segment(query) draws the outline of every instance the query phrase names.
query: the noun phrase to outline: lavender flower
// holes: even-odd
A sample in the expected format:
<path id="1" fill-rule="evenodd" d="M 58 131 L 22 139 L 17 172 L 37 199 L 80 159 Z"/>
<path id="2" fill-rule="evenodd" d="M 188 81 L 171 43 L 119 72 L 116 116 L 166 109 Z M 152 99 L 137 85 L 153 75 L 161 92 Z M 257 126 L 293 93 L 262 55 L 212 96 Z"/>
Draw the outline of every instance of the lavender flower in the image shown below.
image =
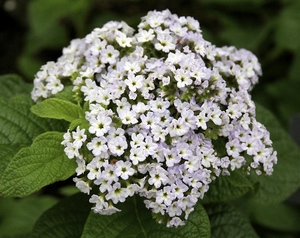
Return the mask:
<path id="1" fill-rule="evenodd" d="M 220 176 L 227 176 L 236 169 L 270 175 L 277 160 L 268 132 L 264 126 L 255 120 L 255 105 L 251 99 L 250 92 L 261 74 L 261 69 L 257 59 L 252 53 L 244 49 L 238 50 L 234 47 L 218 47 L 203 39 L 199 23 L 191 17 L 179 17 L 167 11 L 150 11 L 141 21 L 136 32 L 124 22 L 109 22 L 101 28 L 96 28 L 84 38 L 73 40 L 69 46 L 63 50 L 63 55 L 55 62 L 47 62 L 36 75 L 32 95 L 33 100 L 38 101 L 44 100 L 63 90 L 67 84 L 72 84 L 75 97 L 85 110 L 85 121 L 73 131 L 68 130 L 65 134 L 62 143 L 65 147 L 65 153 L 71 159 L 76 158 L 78 166 L 74 180 L 81 191 L 91 195 L 90 202 L 94 204 L 93 212 L 109 215 L 119 211 L 118 204 L 135 194 L 144 197 L 145 206 L 154 213 L 158 222 L 166 221 L 168 226 L 176 226 L 183 225 L 199 199 L 203 198 L 213 180 Z M 223 142 L 225 149 L 215 146 L 218 140 Z"/>

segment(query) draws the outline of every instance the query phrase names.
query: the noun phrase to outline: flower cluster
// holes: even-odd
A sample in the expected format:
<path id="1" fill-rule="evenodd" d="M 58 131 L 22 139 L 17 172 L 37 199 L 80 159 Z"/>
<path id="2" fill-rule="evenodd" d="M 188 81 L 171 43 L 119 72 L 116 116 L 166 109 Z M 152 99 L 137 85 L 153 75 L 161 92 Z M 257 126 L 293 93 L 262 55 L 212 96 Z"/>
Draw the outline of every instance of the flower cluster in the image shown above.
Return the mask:
<path id="1" fill-rule="evenodd" d="M 32 97 L 36 101 L 44 100 L 61 91 L 68 85 L 72 85 L 75 99 L 85 110 L 85 122 L 66 132 L 62 143 L 65 147 L 65 152 L 69 159 L 75 158 L 78 164 L 75 181 L 78 188 L 83 192 L 91 195 L 90 202 L 94 204 L 93 210 L 97 213 L 108 215 L 120 211 L 117 204 L 136 194 L 144 198 L 145 206 L 152 211 L 159 222 L 166 222 L 168 226 L 182 225 L 192 211 L 198 200 L 202 199 L 211 182 L 219 176 L 227 176 L 237 168 L 249 173 L 253 171 L 270 175 L 277 160 L 268 131 L 255 117 L 255 106 L 249 93 L 258 80 L 261 69 L 256 57 L 249 51 L 232 47 L 218 47 L 203 39 L 198 21 L 190 17 L 179 17 L 166 11 L 151 11 L 143 18 L 136 32 L 124 22 L 109 22 L 101 28 L 96 28 L 84 38 L 73 40 L 69 46 L 63 50 L 63 55 L 55 62 L 48 62 L 36 75 Z"/>

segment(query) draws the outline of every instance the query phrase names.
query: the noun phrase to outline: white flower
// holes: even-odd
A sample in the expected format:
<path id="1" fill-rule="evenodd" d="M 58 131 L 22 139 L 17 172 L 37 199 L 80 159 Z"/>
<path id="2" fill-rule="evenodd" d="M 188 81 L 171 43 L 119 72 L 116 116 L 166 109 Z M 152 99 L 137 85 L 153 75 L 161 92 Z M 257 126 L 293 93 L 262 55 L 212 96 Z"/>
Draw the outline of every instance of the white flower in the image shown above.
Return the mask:
<path id="1" fill-rule="evenodd" d="M 157 166 L 152 169 L 151 169 L 149 174 L 150 176 L 149 180 L 148 178 L 148 183 L 155 186 L 155 188 L 158 188 L 167 183 L 169 180 L 167 176 L 167 171 L 162 168 L 158 166 Z"/>
<path id="2" fill-rule="evenodd" d="M 130 166 L 132 165 L 131 162 L 127 161 L 123 162 L 125 161 L 118 161 L 116 164 L 115 174 L 125 180 L 126 180 L 135 173 L 135 170 Z"/>
<path id="3" fill-rule="evenodd" d="M 140 114 L 144 113 L 151 108 L 149 107 L 151 106 L 144 104 L 146 103 L 141 102 L 136 103 L 138 104 L 132 105 L 132 110 L 137 113 Z"/>
<path id="4" fill-rule="evenodd" d="M 133 148 L 135 147 L 131 148 L 129 158 L 133 165 L 137 165 L 138 163 L 143 162 L 146 158 L 147 154 L 146 156 L 145 150 L 142 146 L 142 149 L 141 147 Z"/>
<path id="5" fill-rule="evenodd" d="M 77 147 L 73 147 L 75 146 L 71 143 L 69 143 L 65 144 L 65 146 L 64 151 L 69 159 L 71 159 L 75 157 L 79 157 L 80 155 Z"/>
<path id="6" fill-rule="evenodd" d="M 177 155 L 182 158 L 187 160 L 193 156 L 193 154 L 187 143 L 183 142 L 182 143 L 178 143 L 175 148 L 176 150 Z"/>
<path id="7" fill-rule="evenodd" d="M 196 117 L 196 125 L 200 128 L 204 130 L 208 129 L 207 128 L 207 124 L 206 124 L 209 120 L 210 119 L 206 116 L 206 112 L 205 111 L 201 111 Z"/>
<path id="8" fill-rule="evenodd" d="M 168 128 L 169 134 L 173 137 L 178 136 L 182 136 L 188 132 L 190 128 L 189 127 L 187 123 L 181 118 L 177 120 L 175 119 L 173 119 Z"/>
<path id="9" fill-rule="evenodd" d="M 90 203 L 95 203 L 95 206 L 91 209 L 93 209 L 95 213 L 101 213 L 102 210 L 108 208 L 108 204 L 104 199 L 104 197 L 97 195 L 93 194 L 89 200 Z"/>
<path id="10" fill-rule="evenodd" d="M 60 143 L 63 145 L 66 146 L 68 145 L 66 144 L 73 143 L 74 140 L 73 139 L 72 134 L 69 129 L 68 129 L 66 133 L 65 132 L 63 136 L 64 140 Z"/>
<path id="11" fill-rule="evenodd" d="M 232 140 L 227 142 L 226 145 L 227 154 L 233 157 L 233 158 L 237 158 L 241 155 L 240 154 L 243 150 L 240 143 L 238 139 L 237 140 L 236 138 Z"/>
<path id="12" fill-rule="evenodd" d="M 97 183 L 100 184 L 99 182 L 102 180 L 103 182 L 104 180 L 108 181 L 108 184 L 111 184 L 113 182 L 117 182 L 118 180 L 118 176 L 116 176 L 114 170 L 115 170 L 115 166 L 111 164 L 106 164 L 108 165 L 105 165 L 103 169 L 104 169 L 101 173 L 101 174 L 98 179 Z"/>
<path id="13" fill-rule="evenodd" d="M 127 188 L 122 188 L 120 183 L 116 182 L 118 183 L 114 183 L 114 184 L 111 191 L 109 191 L 107 195 L 104 197 L 108 200 L 112 200 L 113 203 L 116 204 L 119 202 L 124 202 L 126 198 L 127 198 L 129 194 L 127 190 Z"/>
<path id="14" fill-rule="evenodd" d="M 127 35 L 122 32 L 119 31 L 115 34 L 117 34 L 116 39 L 117 42 L 121 47 L 126 48 L 124 47 L 129 47 L 133 46 L 131 44 L 133 40 L 132 38 L 125 36 Z"/>
<path id="15" fill-rule="evenodd" d="M 80 191 L 84 193 L 89 194 L 91 190 L 92 189 L 88 183 L 83 180 L 79 178 L 75 177 L 73 180 L 76 184 L 76 186 Z"/>
<path id="16" fill-rule="evenodd" d="M 92 43 L 90 50 L 91 54 L 97 56 L 99 55 L 102 49 L 104 49 L 107 44 L 106 40 L 100 40 L 99 38 L 95 38 Z"/>
<path id="17" fill-rule="evenodd" d="M 108 142 L 108 147 L 111 153 L 115 155 L 120 156 L 124 153 L 125 149 L 127 149 L 128 145 L 125 137 L 123 136 L 117 136 L 113 138 L 111 138 Z"/>
<path id="18" fill-rule="evenodd" d="M 128 75 L 130 73 L 135 74 L 141 70 L 141 68 L 138 62 L 137 61 L 129 62 L 131 61 L 127 61 L 125 62 L 123 67 L 126 72 L 127 70 Z"/>
<path id="19" fill-rule="evenodd" d="M 100 51 L 100 57 L 101 63 L 106 64 L 104 63 L 115 64 L 117 61 L 117 59 L 119 55 L 120 54 L 118 50 L 115 50 L 115 48 L 113 46 L 109 45 L 108 46 Z"/>
<path id="20" fill-rule="evenodd" d="M 140 30 L 137 36 L 138 43 L 139 42 L 141 43 L 150 41 L 155 37 L 154 33 L 154 30 L 150 28 L 149 30 Z"/>
<path id="21" fill-rule="evenodd" d="M 72 133 L 72 137 L 74 141 L 73 142 L 74 147 L 78 148 L 78 149 L 82 147 L 83 143 L 86 141 L 87 137 L 85 133 L 85 129 L 81 129 L 80 131 L 80 127 L 77 127 L 75 132 L 74 130 Z"/>
<path id="22" fill-rule="evenodd" d="M 156 151 L 158 147 L 157 143 L 154 142 L 152 138 L 153 137 L 148 136 L 145 138 L 145 142 L 142 146 L 142 149 L 144 149 L 147 155 L 154 155 L 152 154 L 156 153 Z"/>
<path id="23" fill-rule="evenodd" d="M 151 209 L 153 213 L 156 213 L 164 215 L 165 214 L 166 206 L 167 205 L 159 203 L 153 202 L 149 201 L 151 200 L 146 200 L 145 203 L 146 207 Z"/>
<path id="24" fill-rule="evenodd" d="M 78 176 L 84 173 L 86 169 L 86 166 L 85 161 L 83 157 L 84 156 L 80 156 L 76 158 L 77 168 L 76 167 L 76 172 L 77 176 Z"/>
<path id="25" fill-rule="evenodd" d="M 162 51 L 166 53 L 170 52 L 170 51 L 175 49 L 176 45 L 173 43 L 175 43 L 175 39 L 168 33 L 158 33 L 157 40 L 158 42 L 154 45 L 157 50 Z"/>
<path id="26" fill-rule="evenodd" d="M 107 144 L 107 140 L 104 136 L 100 136 L 98 137 L 94 137 L 91 142 L 87 143 L 87 148 L 92 152 L 94 156 L 98 156 L 102 154 L 103 152 L 107 152 L 108 149 Z"/>
<path id="27" fill-rule="evenodd" d="M 164 113 L 170 105 L 170 102 L 162 99 L 163 98 L 157 98 L 154 100 L 150 100 L 148 103 L 149 106 L 151 111 L 159 113 Z"/>
<path id="28" fill-rule="evenodd" d="M 171 25 L 170 26 L 170 30 L 174 32 L 177 35 L 181 37 L 182 37 L 186 34 L 187 30 L 187 27 L 182 27 L 182 25 L 181 24 L 176 22 L 177 23 L 175 23 Z"/>
<path id="29" fill-rule="evenodd" d="M 197 118 L 195 116 L 193 111 L 188 109 L 184 109 L 186 110 L 182 110 L 181 115 L 182 120 L 186 122 L 185 123 L 192 129 L 195 129 L 197 126 Z"/>
<path id="30" fill-rule="evenodd" d="M 128 74 L 128 78 L 124 81 L 127 86 L 128 86 L 130 91 L 134 92 L 138 89 L 140 89 L 143 85 L 142 80 L 143 82 L 144 77 L 142 75 L 138 75 L 136 76 L 132 73 L 131 72 Z"/>
<path id="31" fill-rule="evenodd" d="M 178 202 L 175 202 L 173 203 L 169 206 L 168 207 L 167 212 L 170 217 L 179 216 L 182 214 L 182 209 L 178 206 Z M 173 226 L 177 226 L 179 225 L 175 225 Z M 171 222 L 174 218 L 170 221 Z"/>
<path id="32" fill-rule="evenodd" d="M 245 163 L 246 162 L 244 158 L 245 157 L 240 156 L 239 157 L 232 159 L 230 164 L 231 168 L 231 170 L 238 169 L 242 167 Z"/>
<path id="33" fill-rule="evenodd" d="M 137 113 L 132 110 L 130 110 L 127 108 L 124 109 L 120 110 L 119 109 L 118 113 L 120 120 L 121 118 L 122 123 L 126 125 L 129 124 L 135 124 L 139 121 L 136 119 Z"/>
<path id="34" fill-rule="evenodd" d="M 46 81 L 47 83 L 45 87 L 47 90 L 51 91 L 52 94 L 55 94 L 63 90 L 64 86 L 59 79 L 54 76 L 50 76 L 48 77 L 47 77 Z"/>
<path id="35" fill-rule="evenodd" d="M 207 116 L 209 116 L 207 117 L 215 123 L 213 124 L 220 125 L 222 124 L 222 120 L 221 116 L 222 112 L 215 104 L 213 104 L 211 110 L 209 111 L 208 112 Z"/>
<path id="36" fill-rule="evenodd" d="M 105 112 L 99 112 L 97 116 L 98 117 L 91 117 L 89 121 L 91 126 L 89 128 L 89 132 L 93 134 L 96 134 L 97 137 L 103 136 L 104 134 L 108 132 L 111 126 L 112 120 L 109 116 L 107 116 Z"/>
<path id="37" fill-rule="evenodd" d="M 153 140 L 155 141 L 159 141 L 159 140 L 163 142 L 165 141 L 165 138 L 168 133 L 167 130 L 162 128 L 162 127 L 158 125 L 155 125 L 151 126 L 151 131 L 153 135 Z"/>
<path id="38" fill-rule="evenodd" d="M 100 173 L 99 169 L 100 169 L 98 166 L 98 162 L 96 160 L 92 160 L 86 167 L 87 170 L 89 170 L 89 172 L 87 176 L 88 179 L 91 180 L 95 180 L 95 178 L 97 178 L 99 173 Z"/>
<path id="39" fill-rule="evenodd" d="M 111 127 L 109 131 L 109 133 L 107 137 L 109 140 L 115 138 L 119 136 L 124 136 L 125 132 L 125 130 L 121 128 L 117 128 L 117 130 L 115 127 Z"/>
<path id="40" fill-rule="evenodd" d="M 242 115 L 239 104 L 234 104 L 230 103 L 228 106 L 227 110 L 226 111 L 226 112 L 229 116 L 230 118 L 235 119 L 239 118 Z"/>
<path id="41" fill-rule="evenodd" d="M 159 203 L 163 203 L 168 206 L 170 206 L 172 202 L 175 198 L 175 195 L 171 192 L 171 188 L 170 186 L 167 186 L 163 187 L 163 189 L 157 191 L 156 196 L 156 202 Z"/>
<path id="42" fill-rule="evenodd" d="M 153 11 L 155 12 L 150 12 L 153 14 L 149 14 L 148 12 L 148 17 L 145 19 L 147 23 L 152 27 L 150 28 L 155 28 L 161 25 L 164 21 L 164 19 L 162 15 L 157 12 Z"/>
<path id="43" fill-rule="evenodd" d="M 111 215 L 117 212 L 120 212 L 121 210 L 117 208 L 110 204 L 109 204 L 107 208 L 102 209 L 101 212 L 98 212 L 102 215 Z"/>
<path id="44" fill-rule="evenodd" d="M 195 155 L 191 156 L 184 162 L 184 168 L 190 173 L 192 173 L 200 169 L 201 168 L 201 164 L 200 160 L 198 156 L 193 156 Z"/>
<path id="45" fill-rule="evenodd" d="M 175 79 L 177 82 L 177 86 L 178 88 L 182 88 L 186 86 L 191 85 L 193 81 L 192 80 L 188 72 L 183 69 L 179 68 L 181 69 L 176 70 Z"/>
<path id="46" fill-rule="evenodd" d="M 132 133 L 131 137 L 130 146 L 133 148 L 142 147 L 143 149 L 144 145 L 144 138 L 143 134 L 139 133 L 138 134 L 134 133 Z"/>
<path id="47" fill-rule="evenodd" d="M 241 148 L 246 151 L 247 151 L 248 156 L 249 155 L 253 155 L 257 154 L 257 152 L 263 148 L 263 145 L 259 139 L 251 137 L 252 138 L 250 138 L 245 142 L 241 144 Z"/>
<path id="48" fill-rule="evenodd" d="M 181 160 L 181 159 L 176 152 L 176 148 L 172 148 L 171 150 L 168 149 L 163 151 L 166 161 L 166 165 L 169 167 L 173 167 L 174 165 L 179 163 Z"/>
<path id="49" fill-rule="evenodd" d="M 143 114 L 140 116 L 141 122 L 140 126 L 141 124 L 141 128 L 142 127 L 146 129 L 150 129 L 150 127 L 154 124 L 155 120 L 154 113 L 152 112 L 147 112 L 146 116 L 145 114 Z"/>

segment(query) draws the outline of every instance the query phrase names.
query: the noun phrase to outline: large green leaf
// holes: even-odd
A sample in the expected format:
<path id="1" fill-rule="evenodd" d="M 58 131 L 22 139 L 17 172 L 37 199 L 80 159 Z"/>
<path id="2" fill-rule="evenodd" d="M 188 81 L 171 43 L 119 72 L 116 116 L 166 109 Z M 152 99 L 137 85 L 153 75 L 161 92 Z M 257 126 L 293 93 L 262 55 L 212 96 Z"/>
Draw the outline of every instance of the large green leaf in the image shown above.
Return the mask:
<path id="1" fill-rule="evenodd" d="M 211 238 L 231 238 L 236 237 L 243 238 L 241 237 L 250 238 L 259 238 L 250 223 L 248 219 L 238 210 L 233 206 L 227 203 L 218 203 L 220 204 L 215 204 L 207 206 L 206 209 L 210 219 L 212 235 Z"/>
<path id="2" fill-rule="evenodd" d="M 299 221 L 300 223 L 300 206 L 293 205 L 281 203 L 276 204 L 260 203 L 255 202 L 253 203 L 249 203 L 249 209 L 248 207 L 250 213 L 251 219 L 255 223 L 273 230 L 291 232 L 300 232 Z"/>
<path id="3" fill-rule="evenodd" d="M 42 134 L 36 138 L 31 146 L 22 148 L 10 161 L 3 173 L 0 179 L 0 193 L 5 196 L 11 196 L 22 197 L 32 193 L 51 183 L 69 178 L 74 172 L 76 168 L 76 162 L 67 158 L 64 152 L 64 148 L 61 144 L 63 137 L 63 133 L 57 132 L 47 132 Z"/>
<path id="4" fill-rule="evenodd" d="M 45 100 L 38 104 L 34 105 L 31 107 L 31 111 L 35 114 L 41 117 L 47 118 L 58 119 L 62 119 L 71 122 L 74 120 L 79 118 L 82 113 L 82 110 L 80 106 L 70 102 L 57 98 L 50 98 Z"/>
<path id="5" fill-rule="evenodd" d="M 54 97 L 59 99 L 71 102 L 76 103 L 76 101 L 74 97 L 73 86 L 65 86 L 63 90 L 54 95 Z"/>
<path id="6" fill-rule="evenodd" d="M 8 100 L 0 98 L 0 106 L 1 110 L 0 115 L 0 144 L 19 144 L 30 145 L 35 137 L 40 134 L 46 131 L 57 130 L 61 130 L 65 127 L 63 124 L 58 122 L 54 123 L 52 120 L 40 118 L 32 113 L 30 112 L 30 108 L 33 104 L 32 100 L 31 100 L 29 95 L 16 95 L 18 96 L 12 97 Z"/>
<path id="7" fill-rule="evenodd" d="M 244 48 L 253 51 L 257 51 L 262 43 L 268 36 L 273 27 L 273 22 L 268 22 L 268 24 L 258 24 L 260 20 L 247 22 L 248 21 L 237 21 L 237 18 L 234 18 L 232 15 L 221 13 L 220 18 L 221 24 L 222 22 L 223 28 L 220 33 L 220 37 L 224 42 L 228 44 L 233 45 L 238 48 Z"/>
<path id="8" fill-rule="evenodd" d="M 253 188 L 253 187 L 249 180 L 245 177 L 239 172 L 235 171 L 234 171 L 232 172 L 231 172 L 230 176 L 221 176 L 217 178 L 216 179 L 216 180 L 212 182 L 208 191 L 204 196 L 204 203 L 210 203 L 223 202 L 233 200 L 239 198 L 248 192 L 254 189 Z"/>
<path id="9" fill-rule="evenodd" d="M 289 77 L 291 80 L 300 81 L 300 76 L 299 78 L 300 72 L 300 66 L 299 68 L 300 62 L 300 47 L 295 53 L 294 51 L 294 55 L 293 62 L 289 71 Z"/>
<path id="10" fill-rule="evenodd" d="M 212 4 L 213 5 L 228 7 L 232 7 L 236 8 L 247 9 L 251 8 L 251 9 L 256 6 L 260 6 L 264 4 L 267 1 L 265 0 L 249 0 L 246 2 L 239 0 L 230 0 L 226 1 L 218 0 L 204 0 L 200 1 L 208 5 Z"/>
<path id="11" fill-rule="evenodd" d="M 32 85 L 30 84 L 26 84 L 22 79 L 20 76 L 13 74 L 6 74 L 8 75 L 4 75 L 0 76 L 0 97 L 2 97 L 4 99 L 8 99 L 13 96 L 14 96 L 19 93 L 25 93 L 29 94 L 32 89 Z"/>
<path id="12" fill-rule="evenodd" d="M 10 161 L 15 155 L 23 146 L 18 144 L 10 145 L 9 146 L 7 145 L 0 144 L 0 179 L 2 175 L 2 174 L 5 170 Z"/>
<path id="13" fill-rule="evenodd" d="M 0 198 L 0 237 L 11 237 L 17 235 L 26 234 L 30 232 L 33 226 L 36 221 L 40 216 L 45 211 L 55 204 L 57 200 L 52 197 L 46 196 L 30 196 L 22 199 L 8 198 Z"/>
<path id="14" fill-rule="evenodd" d="M 92 1 L 80 0 L 37 0 L 28 2 L 28 20 L 29 30 L 27 33 L 23 54 L 19 56 L 18 60 L 19 68 L 23 74 L 32 79 L 34 75 L 45 62 L 49 56 L 43 59 L 36 55 L 42 55 L 43 51 L 50 52 L 47 50 L 53 51 L 57 50 L 61 52 L 61 49 L 66 46 L 74 35 L 77 37 L 83 37 L 87 30 L 86 21 L 87 15 L 91 7 Z"/>
<path id="15" fill-rule="evenodd" d="M 152 217 L 150 211 L 146 209 L 141 199 L 135 197 L 130 199 L 121 205 L 121 212 L 108 216 L 103 216 L 92 212 L 89 216 L 83 231 L 82 238 L 91 238 L 95 237 L 112 238 L 116 237 L 129 238 L 138 238 L 142 237 L 153 238 L 181 238 L 183 237 L 194 238 L 202 237 L 200 238 L 210 237 L 210 227 L 207 215 L 203 207 L 199 204 L 195 207 L 195 211 L 191 213 L 186 225 L 176 228 L 168 228 L 163 224 L 156 223 Z"/>
<path id="16" fill-rule="evenodd" d="M 87 15 L 89 7 L 91 6 L 91 2 L 84 0 L 54 0 L 50 1 L 44 0 L 37 0 L 29 3 L 29 20 L 32 27 L 32 31 L 39 35 L 50 35 L 54 32 L 46 32 L 50 29 L 53 29 L 54 26 L 59 26 L 62 19 L 67 17 L 75 22 L 74 26 L 77 31 L 82 31 L 84 26 L 84 20 Z"/>
<path id="17" fill-rule="evenodd" d="M 82 231 L 87 218 L 90 212 L 91 205 L 88 201 L 88 196 L 81 193 L 77 194 L 62 200 L 43 214 L 36 223 L 29 238 L 54 238 L 59 237 L 74 238 L 81 237 Z M 93 237 L 97 237 L 96 235 Z"/>
<path id="18" fill-rule="evenodd" d="M 283 10 L 277 19 L 277 28 L 275 34 L 275 39 L 278 44 L 283 47 L 292 50 L 299 50 L 300 48 L 300 13 L 299 15 L 300 9 L 300 1 L 296 0 L 292 1 L 290 1 L 288 5 Z"/>
<path id="19" fill-rule="evenodd" d="M 298 94 L 299 94 L 300 88 L 300 80 L 283 80 L 283 79 L 275 82 L 267 87 L 268 93 L 278 101 L 277 104 L 276 104 L 279 110 L 280 114 L 279 116 L 283 118 L 285 122 L 288 122 L 292 116 L 298 113 L 300 113 L 300 98 Z"/>
<path id="20" fill-rule="evenodd" d="M 282 127 L 271 112 L 259 105 L 257 105 L 257 119 L 266 126 L 266 127 L 270 132 L 273 143 L 273 148 L 277 151 L 278 155 L 278 164 L 274 166 L 274 173 L 270 176 L 263 176 L 265 175 L 258 176 L 254 175 L 251 179 L 255 182 L 259 182 L 260 186 L 254 198 L 257 202 L 271 202 L 276 203 L 284 200 L 297 190 L 300 186 L 300 175 L 299 171 L 300 165 L 300 152 L 299 148 Z"/>

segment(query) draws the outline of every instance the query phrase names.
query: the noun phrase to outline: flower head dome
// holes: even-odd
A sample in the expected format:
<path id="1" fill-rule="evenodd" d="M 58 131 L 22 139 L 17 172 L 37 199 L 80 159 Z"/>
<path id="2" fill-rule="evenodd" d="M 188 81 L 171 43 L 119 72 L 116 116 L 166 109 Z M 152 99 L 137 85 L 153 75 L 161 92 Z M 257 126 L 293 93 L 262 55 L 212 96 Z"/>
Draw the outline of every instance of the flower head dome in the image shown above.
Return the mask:
<path id="1" fill-rule="evenodd" d="M 117 204 L 124 202 L 126 198 L 136 194 L 144 198 L 145 206 L 152 211 L 159 222 L 166 222 L 168 226 L 182 225 L 199 199 L 203 198 L 213 180 L 220 176 L 228 176 L 232 171 L 239 169 L 248 173 L 254 171 L 258 174 L 265 173 L 270 175 L 277 160 L 268 131 L 255 117 L 255 107 L 250 95 L 252 88 L 258 81 L 261 69 L 257 59 L 252 53 L 244 49 L 239 50 L 234 47 L 218 47 L 203 39 L 199 23 L 191 17 L 181 17 L 166 11 L 150 11 L 141 21 L 136 32 L 124 22 L 109 22 L 101 28 L 96 28 L 84 38 L 73 40 L 56 62 L 49 62 L 36 74 L 32 98 L 38 102 L 54 95 L 71 86 L 77 103 L 85 110 L 85 120 L 66 132 L 62 143 L 65 147 L 65 152 L 69 159 L 76 159 L 78 166 L 75 181 L 77 187 L 83 192 L 91 195 L 90 202 L 94 204 L 94 212 L 107 215 L 120 211 Z"/>

